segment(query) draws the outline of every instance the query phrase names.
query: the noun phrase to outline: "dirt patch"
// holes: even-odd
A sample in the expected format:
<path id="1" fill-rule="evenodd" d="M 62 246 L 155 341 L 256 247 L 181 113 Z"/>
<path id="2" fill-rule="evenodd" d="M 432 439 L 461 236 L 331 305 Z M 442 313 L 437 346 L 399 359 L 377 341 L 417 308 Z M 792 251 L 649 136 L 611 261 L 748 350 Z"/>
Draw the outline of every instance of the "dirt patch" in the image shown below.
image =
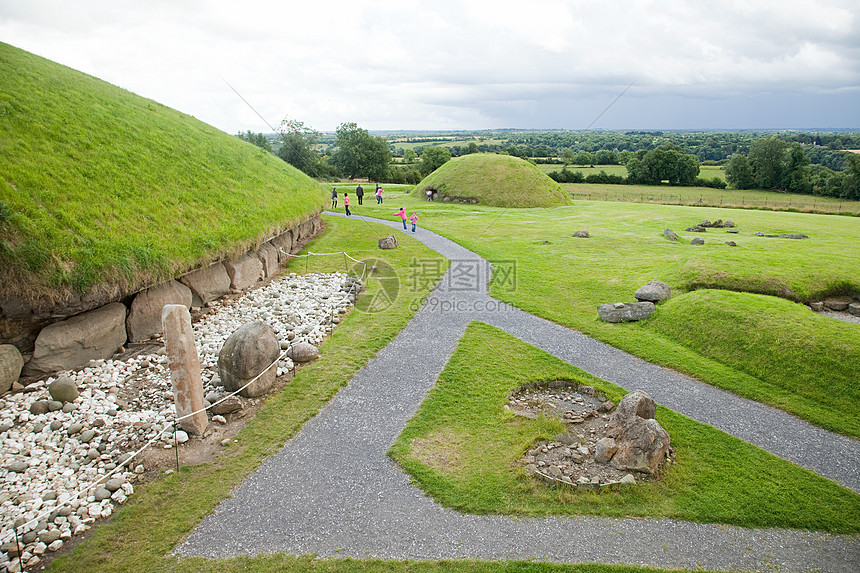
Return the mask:
<path id="1" fill-rule="evenodd" d="M 446 474 L 452 474 L 458 472 L 461 468 L 459 449 L 464 440 L 469 436 L 465 433 L 458 433 L 451 429 L 443 429 L 422 438 L 415 438 L 410 443 L 410 456 L 421 463 Z"/>
<path id="2" fill-rule="evenodd" d="M 534 443 L 519 461 L 527 474 L 546 482 L 572 487 L 577 489 L 597 491 L 617 488 L 642 482 L 652 482 L 660 479 L 660 475 L 627 470 L 620 470 L 607 464 L 596 462 L 595 455 L 597 442 L 604 437 L 610 414 L 616 405 L 592 387 L 569 382 L 558 381 L 548 383 L 527 385 L 512 393 L 505 407 L 516 415 L 534 419 L 541 415 L 559 419 L 567 425 L 567 431 L 556 436 L 554 440 L 541 440 Z M 666 463 L 673 463 L 675 450 L 670 448 L 670 456 Z"/>

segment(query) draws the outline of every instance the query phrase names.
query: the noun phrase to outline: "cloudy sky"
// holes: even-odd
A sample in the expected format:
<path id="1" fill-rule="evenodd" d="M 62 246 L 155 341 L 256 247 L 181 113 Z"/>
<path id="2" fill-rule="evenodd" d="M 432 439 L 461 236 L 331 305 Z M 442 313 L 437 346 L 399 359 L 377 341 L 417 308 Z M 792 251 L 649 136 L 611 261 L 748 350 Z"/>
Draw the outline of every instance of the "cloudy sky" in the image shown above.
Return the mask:
<path id="1" fill-rule="evenodd" d="M 85 72 L 189 114 L 232 134 L 240 130 L 268 131 L 286 117 L 328 132 L 344 121 L 371 130 L 413 129 L 436 130 L 501 128 L 630 129 L 860 128 L 860 3 L 856 0 L 610 0 L 390 0 L 245 0 L 239 1 L 175 0 L 0 0 L 0 40 Z M 264 118 L 264 122 L 229 86 L 233 88 Z"/>

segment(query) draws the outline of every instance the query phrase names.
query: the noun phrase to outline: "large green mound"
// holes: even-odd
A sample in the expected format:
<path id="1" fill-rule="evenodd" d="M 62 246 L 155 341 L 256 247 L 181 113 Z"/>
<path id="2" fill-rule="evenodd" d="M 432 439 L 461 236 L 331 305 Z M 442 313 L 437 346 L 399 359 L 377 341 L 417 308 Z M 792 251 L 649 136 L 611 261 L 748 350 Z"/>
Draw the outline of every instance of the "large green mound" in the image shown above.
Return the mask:
<path id="1" fill-rule="evenodd" d="M 85 292 L 110 287 L 128 292 L 206 262 L 243 251 L 271 233 L 320 211 L 326 194 L 316 182 L 269 153 L 177 111 L 97 79 L 0 42 L 0 258 L 4 279 L 0 284 L 0 297 L 16 296 L 32 300 L 74 290 Z"/>
<path id="2" fill-rule="evenodd" d="M 429 189 L 433 190 L 444 196 L 454 199 L 477 200 L 479 204 L 501 207 L 555 207 L 570 204 L 563 188 L 532 164 L 516 157 L 506 155 L 486 154 L 471 154 L 452 159 L 422 180 L 416 190 L 420 197 Z"/>
<path id="3" fill-rule="evenodd" d="M 771 296 L 718 290 L 699 290 L 673 297 L 660 305 L 649 326 L 703 355 L 728 365 L 758 380 L 755 386 L 760 394 L 756 399 L 784 407 L 791 411 L 805 411 L 807 417 L 826 427 L 827 414 L 842 417 L 839 413 L 856 412 L 860 404 L 860 387 L 857 383 L 857 373 L 860 368 L 860 329 L 856 325 L 815 314 L 803 305 Z M 844 421 L 850 435 L 860 435 L 860 420 L 856 416 Z M 828 428 L 845 432 L 846 428 Z"/>

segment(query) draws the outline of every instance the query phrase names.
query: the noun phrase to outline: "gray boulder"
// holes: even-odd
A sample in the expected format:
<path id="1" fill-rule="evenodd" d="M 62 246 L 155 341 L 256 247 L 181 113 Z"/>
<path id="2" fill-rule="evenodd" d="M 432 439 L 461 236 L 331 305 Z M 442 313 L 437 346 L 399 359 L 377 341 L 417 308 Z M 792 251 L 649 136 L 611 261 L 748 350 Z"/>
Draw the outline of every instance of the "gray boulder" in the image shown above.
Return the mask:
<path id="1" fill-rule="evenodd" d="M 378 244 L 379 248 L 384 250 L 397 248 L 398 242 L 394 236 L 386 236 L 378 240 Z"/>
<path id="2" fill-rule="evenodd" d="M 805 239 L 809 238 L 807 235 L 803 234 L 781 234 L 779 235 L 781 238 L 794 239 Z"/>
<path id="3" fill-rule="evenodd" d="M 638 301 L 648 301 L 656 303 L 667 299 L 671 297 L 671 291 L 669 286 L 664 282 L 652 280 L 639 288 L 634 295 Z"/>
<path id="4" fill-rule="evenodd" d="M 670 436 L 654 418 L 656 411 L 656 405 L 649 395 L 640 389 L 626 395 L 621 401 L 607 424 L 606 437 L 599 441 L 597 450 L 601 453 L 600 459 L 620 470 L 634 470 L 652 474 L 658 471 L 661 464 L 666 458 L 670 445 Z"/>
<path id="5" fill-rule="evenodd" d="M 243 325 L 226 340 L 218 355 L 218 368 L 221 381 L 228 392 L 234 392 L 259 375 L 258 379 L 240 392 L 241 396 L 252 397 L 263 395 L 271 389 L 277 374 L 277 366 L 268 367 L 280 356 L 280 346 L 274 331 L 271 326 L 262 321 L 253 321 Z"/>
<path id="6" fill-rule="evenodd" d="M 259 257 L 254 254 L 246 253 L 237 259 L 225 261 L 223 264 L 231 281 L 230 284 L 231 288 L 238 290 L 246 290 L 260 280 L 263 275 L 263 265 Z"/>
<path id="7" fill-rule="evenodd" d="M 589 238 L 590 236 L 589 232 L 586 230 L 580 230 L 573 233 L 572 237 L 577 238 Z"/>
<path id="8" fill-rule="evenodd" d="M 33 357 L 24 369 L 28 375 L 39 375 L 62 370 L 73 370 L 85 366 L 92 360 L 110 358 L 126 341 L 126 306 L 117 302 L 45 327 L 37 336 Z"/>
<path id="9" fill-rule="evenodd" d="M 228 293 L 230 289 L 231 281 L 223 264 L 219 262 L 204 268 L 189 273 L 180 278 L 180 282 L 186 285 L 191 289 L 193 295 L 192 306 L 201 307 L 206 303 L 214 300 Z"/>
<path id="10" fill-rule="evenodd" d="M 293 231 L 288 230 L 271 239 L 270 243 L 274 246 L 277 251 L 279 264 L 282 265 L 291 259 L 290 253 L 293 247 Z"/>
<path id="11" fill-rule="evenodd" d="M 187 309 L 191 307 L 193 298 L 191 288 L 179 282 L 172 280 L 142 291 L 137 294 L 131 304 L 126 322 L 126 328 L 129 342 L 137 342 L 146 340 L 163 334 L 162 315 L 163 307 L 168 304 L 183 304 Z"/>
<path id="12" fill-rule="evenodd" d="M 48 390 L 51 397 L 54 401 L 65 403 L 73 402 L 79 397 L 79 392 L 73 380 L 69 377 L 65 375 L 61 375 L 49 385 Z"/>
<path id="13" fill-rule="evenodd" d="M 848 307 L 848 312 L 851 314 L 855 316 L 860 316 L 860 303 L 851 303 Z"/>
<path id="14" fill-rule="evenodd" d="M 704 240 L 704 239 L 700 237 L 696 237 L 691 240 L 690 244 L 693 245 L 703 245 L 705 241 Z"/>
<path id="15" fill-rule="evenodd" d="M 849 306 L 852 302 L 852 299 L 845 297 L 835 297 L 833 298 L 829 298 L 824 301 L 824 306 L 830 310 L 839 311 L 844 311 L 848 310 Z"/>
<path id="16" fill-rule="evenodd" d="M 655 311 L 655 306 L 653 302 L 645 302 L 623 303 L 609 303 L 598 306 L 597 311 L 601 320 L 612 323 L 627 322 L 642 320 L 649 317 Z"/>
<path id="17" fill-rule="evenodd" d="M 278 252 L 277 248 L 269 242 L 262 244 L 257 252 L 257 256 L 260 260 L 262 265 L 262 270 L 265 277 L 269 278 L 277 275 L 279 271 Z"/>
<path id="18" fill-rule="evenodd" d="M 667 228 L 663 230 L 663 233 L 664 237 L 672 241 L 678 241 L 678 238 L 676 234 L 671 230 Z"/>
<path id="19" fill-rule="evenodd" d="M 7 344 L 0 344 L 0 394 L 4 393 L 10 390 L 13 383 L 19 379 L 24 363 L 23 358 L 18 348 L 13 345 Z"/>
<path id="20" fill-rule="evenodd" d="M 287 354 L 294 362 L 303 363 L 312 361 L 319 357 L 319 352 L 318 348 L 311 344 L 306 342 L 300 342 L 290 346 Z"/>
<path id="21" fill-rule="evenodd" d="M 706 232 L 706 228 L 699 225 L 698 226 L 694 226 L 690 227 L 687 228 L 686 231 L 691 232 L 697 232 L 702 233 Z"/>

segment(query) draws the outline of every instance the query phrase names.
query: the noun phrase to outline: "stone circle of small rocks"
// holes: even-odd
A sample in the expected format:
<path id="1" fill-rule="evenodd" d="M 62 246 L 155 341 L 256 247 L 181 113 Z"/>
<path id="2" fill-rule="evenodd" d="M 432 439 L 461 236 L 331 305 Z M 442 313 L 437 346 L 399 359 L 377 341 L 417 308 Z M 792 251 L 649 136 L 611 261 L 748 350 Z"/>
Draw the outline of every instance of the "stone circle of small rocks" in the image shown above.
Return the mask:
<path id="1" fill-rule="evenodd" d="M 606 428 L 615 404 L 591 386 L 562 381 L 547 383 L 534 383 L 522 387 L 509 396 L 509 400 L 505 407 L 516 415 L 534 419 L 541 415 L 559 418 L 567 425 L 567 431 L 559 434 L 552 440 L 538 440 L 527 450 L 520 461 L 527 474 L 552 484 L 565 486 L 584 491 L 602 491 L 615 489 L 640 482 L 657 480 L 659 476 L 636 471 L 622 470 L 595 460 L 596 443 L 604 437 Z"/>
<path id="2" fill-rule="evenodd" d="M 138 448 L 154 440 L 151 447 L 170 448 L 191 438 L 182 430 L 174 432 L 173 421 L 175 414 L 167 356 L 159 339 L 148 347 L 155 349 L 126 359 L 95 360 L 81 370 L 63 373 L 26 386 L 25 392 L 5 395 L 0 403 L 0 569 L 19 570 L 19 559 L 27 570 L 37 565 L 46 553 L 59 550 L 69 539 L 88 530 L 97 519 L 110 516 L 115 504 L 122 504 L 134 491 L 133 484 L 146 470 L 137 459 L 120 468 Z M 258 319 L 272 325 L 283 351 L 300 342 L 319 346 L 355 302 L 361 281 L 342 273 L 328 274 L 316 273 L 298 276 L 289 273 L 243 295 L 209 303 L 193 326 L 208 406 L 227 395 L 217 374 L 218 353 L 225 340 L 244 323 Z M 214 423 L 226 423 L 226 415 L 242 408 L 243 398 L 235 395 L 208 413 Z M 286 355 L 278 363 L 278 376 L 290 373 L 295 365 Z M 13 527 L 17 527 L 20 544 L 16 544 Z M 60 389 L 72 393 L 60 396 Z"/>

